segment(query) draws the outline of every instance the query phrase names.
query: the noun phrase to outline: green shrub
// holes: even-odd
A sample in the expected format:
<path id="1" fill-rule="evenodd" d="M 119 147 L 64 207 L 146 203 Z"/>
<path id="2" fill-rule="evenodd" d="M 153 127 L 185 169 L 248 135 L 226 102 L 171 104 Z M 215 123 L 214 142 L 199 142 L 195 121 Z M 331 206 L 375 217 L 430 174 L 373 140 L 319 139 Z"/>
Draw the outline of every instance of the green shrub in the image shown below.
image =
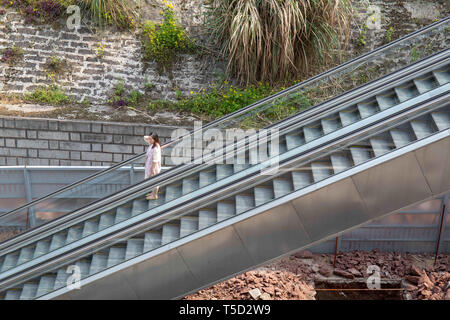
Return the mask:
<path id="1" fill-rule="evenodd" d="M 178 54 L 194 52 L 195 44 L 189 39 L 183 28 L 176 23 L 173 9 L 173 5 L 166 3 L 166 9 L 162 12 L 163 18 L 163 24 L 157 25 L 151 21 L 146 21 L 143 26 L 142 38 L 144 55 L 144 60 L 157 61 L 159 71 L 162 71 L 163 69 L 170 70 L 172 65 Z"/>
<path id="2" fill-rule="evenodd" d="M 43 87 L 36 89 L 31 93 L 25 94 L 24 99 L 26 101 L 37 103 L 46 103 L 54 105 L 62 104 L 70 102 L 70 98 L 66 95 L 65 95 L 63 91 L 56 86 L 52 85 L 47 87 Z"/>
<path id="3" fill-rule="evenodd" d="M 110 104 L 118 109 L 122 109 L 124 107 L 136 107 L 140 100 L 143 96 L 143 94 L 136 90 L 132 90 L 129 92 L 125 89 L 124 82 L 121 78 L 115 85 L 112 97 L 108 101 Z"/>
<path id="4" fill-rule="evenodd" d="M 391 27 L 386 31 L 386 43 L 388 43 L 392 41 L 392 37 L 394 30 L 394 29 L 395 28 Z"/>
<path id="5" fill-rule="evenodd" d="M 44 69 L 49 79 L 53 81 L 55 80 L 57 76 L 66 73 L 68 70 L 68 64 L 66 60 L 60 58 L 55 56 L 51 56 L 51 57 L 47 59 L 46 63 L 44 65 Z"/>
<path id="6" fill-rule="evenodd" d="M 211 119 L 218 118 L 247 106 L 279 91 L 279 89 L 271 87 L 268 83 L 263 84 L 259 82 L 258 86 L 251 85 L 244 89 L 237 88 L 229 84 L 225 81 L 224 85 L 221 89 L 214 85 L 208 92 L 203 90 L 197 93 L 191 92 L 191 96 L 186 98 L 182 98 L 175 102 L 170 102 L 158 100 L 149 103 L 148 109 L 152 111 L 165 110 L 179 110 L 189 112 Z M 310 100 L 301 94 L 294 99 L 290 99 L 289 102 L 279 102 L 259 114 L 268 121 L 279 120 L 300 110 L 311 105 Z"/>

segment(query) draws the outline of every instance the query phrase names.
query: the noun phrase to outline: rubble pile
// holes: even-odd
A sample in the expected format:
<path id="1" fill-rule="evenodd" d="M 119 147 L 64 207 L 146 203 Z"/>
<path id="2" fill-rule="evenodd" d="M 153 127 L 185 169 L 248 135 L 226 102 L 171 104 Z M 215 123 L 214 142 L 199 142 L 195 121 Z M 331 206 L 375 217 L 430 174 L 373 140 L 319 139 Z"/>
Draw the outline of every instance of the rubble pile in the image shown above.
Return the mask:
<path id="1" fill-rule="evenodd" d="M 334 268 L 334 254 L 314 254 L 306 250 L 298 252 L 286 258 L 280 259 L 254 271 L 250 271 L 185 297 L 190 300 L 217 299 L 236 300 L 247 299 L 297 299 L 302 300 L 315 299 L 314 280 L 319 279 L 338 278 L 352 280 L 366 279 L 373 274 L 373 266 L 377 266 L 382 279 L 389 280 L 402 280 L 403 299 L 450 299 L 450 255 L 439 255 L 434 265 L 434 254 L 415 254 L 388 252 L 380 252 L 376 250 L 366 252 L 362 251 L 345 252 L 337 254 Z"/>
<path id="2" fill-rule="evenodd" d="M 248 272 L 208 288 L 186 297 L 187 300 L 223 300 L 288 300 L 313 300 L 316 293 L 313 286 L 303 281 L 301 276 L 285 271 L 256 270 Z"/>
<path id="3" fill-rule="evenodd" d="M 405 288 L 404 299 L 409 300 L 450 300 L 450 272 L 442 271 L 437 272 L 420 269 L 413 266 L 410 270 L 408 275 L 405 276 L 405 284 L 402 286 Z"/>

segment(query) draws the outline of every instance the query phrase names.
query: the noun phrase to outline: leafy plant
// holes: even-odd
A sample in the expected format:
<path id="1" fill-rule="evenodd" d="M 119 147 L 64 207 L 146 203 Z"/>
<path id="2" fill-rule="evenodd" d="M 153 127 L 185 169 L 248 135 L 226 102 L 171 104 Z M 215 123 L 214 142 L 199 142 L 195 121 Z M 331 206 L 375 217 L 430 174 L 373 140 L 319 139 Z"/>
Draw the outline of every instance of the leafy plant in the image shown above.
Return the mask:
<path id="1" fill-rule="evenodd" d="M 70 98 L 66 95 L 65 95 L 63 91 L 55 85 L 51 85 L 47 87 L 43 87 L 36 89 L 32 92 L 24 95 L 24 100 L 36 103 L 46 103 L 54 105 L 62 104 L 70 102 Z"/>
<path id="2" fill-rule="evenodd" d="M 155 111 L 164 109 L 184 111 L 199 115 L 206 118 L 211 119 L 217 118 L 240 109 L 259 100 L 277 92 L 280 89 L 272 87 L 267 83 L 260 83 L 257 85 L 251 85 L 244 89 L 239 88 L 232 85 L 225 81 L 221 87 L 217 86 L 212 86 L 208 91 L 202 90 L 196 93 L 192 92 L 189 97 L 181 97 L 181 91 L 177 102 L 171 102 L 159 100 L 152 101 L 147 105 L 148 110 Z M 302 94 L 300 100 L 295 101 L 292 99 L 287 103 L 279 103 L 273 106 L 261 115 L 268 119 L 280 119 L 285 116 L 298 111 L 297 105 L 301 99 L 302 107 L 310 103 L 308 99 Z"/>
<path id="3" fill-rule="evenodd" d="M 55 21 L 66 14 L 66 10 L 69 5 L 74 4 L 74 2 L 70 0 L 3 0 L 3 4 L 9 7 L 15 7 L 25 18 L 25 23 L 51 23 Z"/>
<path id="4" fill-rule="evenodd" d="M 99 44 L 95 50 L 96 54 L 98 58 L 102 58 L 104 54 L 104 51 L 105 47 L 101 44 Z"/>
<path id="5" fill-rule="evenodd" d="M 144 85 L 145 86 L 145 90 L 150 90 L 154 88 L 155 86 L 155 84 L 147 80 Z"/>
<path id="6" fill-rule="evenodd" d="M 66 60 L 60 58 L 55 56 L 51 56 L 51 57 L 47 59 L 46 63 L 44 65 L 44 69 L 46 73 L 50 80 L 55 81 L 56 77 L 59 75 L 66 73 L 68 70 L 68 65 Z"/>
<path id="7" fill-rule="evenodd" d="M 125 107 L 135 107 L 139 102 L 143 95 L 143 94 L 138 91 L 134 90 L 127 92 L 124 85 L 124 80 L 120 79 L 115 85 L 112 97 L 109 101 L 110 104 L 118 109 L 121 109 Z"/>
<path id="8" fill-rule="evenodd" d="M 162 13 L 163 19 L 163 24 L 157 25 L 151 21 L 146 21 L 143 26 L 142 38 L 144 55 L 144 60 L 153 60 L 157 62 L 159 71 L 162 73 L 163 69 L 170 70 L 173 63 L 178 55 L 179 54 L 193 52 L 195 45 L 188 37 L 184 30 L 175 20 L 173 5 L 165 1 L 166 7 Z"/>
<path id="9" fill-rule="evenodd" d="M 392 37 L 394 30 L 393 26 L 392 28 L 391 26 L 386 32 L 386 38 L 385 36 L 386 42 L 387 43 L 388 43 L 392 41 Z"/>
<path id="10" fill-rule="evenodd" d="M 348 40 L 349 28 L 349 15 L 351 11 L 350 0 L 300 0 L 296 1 L 282 0 L 212 0 L 205 15 L 207 31 L 210 35 L 211 43 L 219 45 L 221 53 L 228 59 L 228 72 L 236 76 L 244 83 L 255 83 L 259 81 L 268 81 L 272 83 L 282 80 L 298 78 L 299 73 L 306 73 L 312 64 L 331 61 L 333 49 L 338 48 L 341 42 L 339 37 L 345 35 Z"/>
<path id="11" fill-rule="evenodd" d="M 417 45 L 414 45 L 413 49 L 412 47 L 411 56 L 411 62 L 414 62 L 418 60 L 420 56 L 420 55 L 417 49 Z"/>
<path id="12" fill-rule="evenodd" d="M 7 48 L 2 51 L 2 57 L 0 60 L 2 62 L 6 62 L 10 65 L 12 65 L 16 63 L 22 59 L 24 54 L 23 49 L 19 47 L 15 46 L 12 47 L 8 48 Z"/>
<path id="13" fill-rule="evenodd" d="M 360 36 L 358 40 L 358 45 L 362 47 L 364 47 L 366 43 L 366 35 L 368 27 L 367 24 L 364 24 L 361 29 L 360 32 Z"/>

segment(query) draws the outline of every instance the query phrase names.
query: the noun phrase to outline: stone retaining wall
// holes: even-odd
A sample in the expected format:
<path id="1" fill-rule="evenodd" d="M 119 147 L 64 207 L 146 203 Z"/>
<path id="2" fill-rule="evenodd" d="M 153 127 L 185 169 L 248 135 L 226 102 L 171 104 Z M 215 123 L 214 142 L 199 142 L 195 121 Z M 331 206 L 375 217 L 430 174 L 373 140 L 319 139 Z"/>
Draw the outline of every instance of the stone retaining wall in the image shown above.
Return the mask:
<path id="1" fill-rule="evenodd" d="M 95 166 L 108 166 L 125 160 L 145 151 L 146 144 L 141 137 L 156 131 L 163 142 L 169 141 L 173 130 L 180 128 L 178 127 L 163 126 L 140 124 L 130 124 L 82 121 L 56 120 L 5 117 L 0 119 L 0 165 L 28 165 Z M 168 156 L 163 155 L 163 165 L 170 165 Z"/>
<path id="2" fill-rule="evenodd" d="M 79 30 L 71 31 L 65 25 L 65 21 L 61 21 L 58 30 L 49 25 L 33 26 L 25 23 L 24 18 L 13 9 L 7 9 L 4 14 L 0 14 L 0 49 L 17 46 L 24 50 L 24 59 L 12 66 L 0 62 L 0 93 L 21 94 L 32 91 L 43 84 L 52 83 L 43 66 L 53 57 L 64 59 L 68 65 L 64 73 L 56 76 L 56 82 L 69 96 L 80 102 L 86 99 L 93 103 L 106 103 L 111 96 L 115 84 L 121 78 L 129 88 L 143 92 L 151 86 L 149 94 L 155 99 L 176 99 L 177 92 L 185 95 L 209 87 L 211 83 L 224 76 L 225 65 L 212 55 L 200 57 L 195 55 L 185 55 L 175 65 L 171 74 L 157 72 L 155 63 L 143 64 L 142 59 L 142 49 L 137 33 L 125 32 L 109 29 L 102 32 L 94 32 L 85 25 Z M 363 52 L 371 50 L 385 43 L 388 29 L 393 26 L 392 40 L 420 28 L 436 19 L 442 18 L 450 14 L 447 0 L 437 0 L 432 2 L 425 0 L 391 1 L 385 0 L 352 0 L 356 12 L 351 24 L 350 45 L 347 51 L 350 56 L 355 56 Z M 202 27 L 201 13 L 205 11 L 205 3 L 200 0 L 173 0 L 177 15 L 182 24 L 200 42 L 205 37 Z M 145 18 L 160 22 L 160 11 L 163 6 L 162 1 L 158 5 L 143 3 Z M 358 41 L 361 36 L 361 31 L 366 22 L 368 26 L 365 36 L 365 45 L 361 46 Z M 101 58 L 97 56 L 96 50 L 100 45 L 104 46 L 104 53 Z"/>

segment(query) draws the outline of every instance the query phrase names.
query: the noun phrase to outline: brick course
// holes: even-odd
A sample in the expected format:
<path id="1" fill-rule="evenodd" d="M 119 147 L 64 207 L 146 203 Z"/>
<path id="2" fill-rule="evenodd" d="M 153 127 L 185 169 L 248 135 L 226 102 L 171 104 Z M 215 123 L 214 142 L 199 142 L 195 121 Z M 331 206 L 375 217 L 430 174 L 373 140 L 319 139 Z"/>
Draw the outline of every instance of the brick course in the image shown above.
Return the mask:
<path id="1" fill-rule="evenodd" d="M 145 151 L 147 145 L 141 137 L 157 131 L 163 143 L 169 141 L 172 131 L 180 127 L 175 127 L 154 125 L 136 124 L 129 123 L 125 124 L 104 122 L 93 122 L 78 120 L 53 120 L 24 118 L 2 117 L 0 121 L 0 165 L 82 165 L 112 165 L 132 157 Z M 170 150 L 169 147 L 163 156 L 163 166 L 171 163 L 169 159 Z"/>

